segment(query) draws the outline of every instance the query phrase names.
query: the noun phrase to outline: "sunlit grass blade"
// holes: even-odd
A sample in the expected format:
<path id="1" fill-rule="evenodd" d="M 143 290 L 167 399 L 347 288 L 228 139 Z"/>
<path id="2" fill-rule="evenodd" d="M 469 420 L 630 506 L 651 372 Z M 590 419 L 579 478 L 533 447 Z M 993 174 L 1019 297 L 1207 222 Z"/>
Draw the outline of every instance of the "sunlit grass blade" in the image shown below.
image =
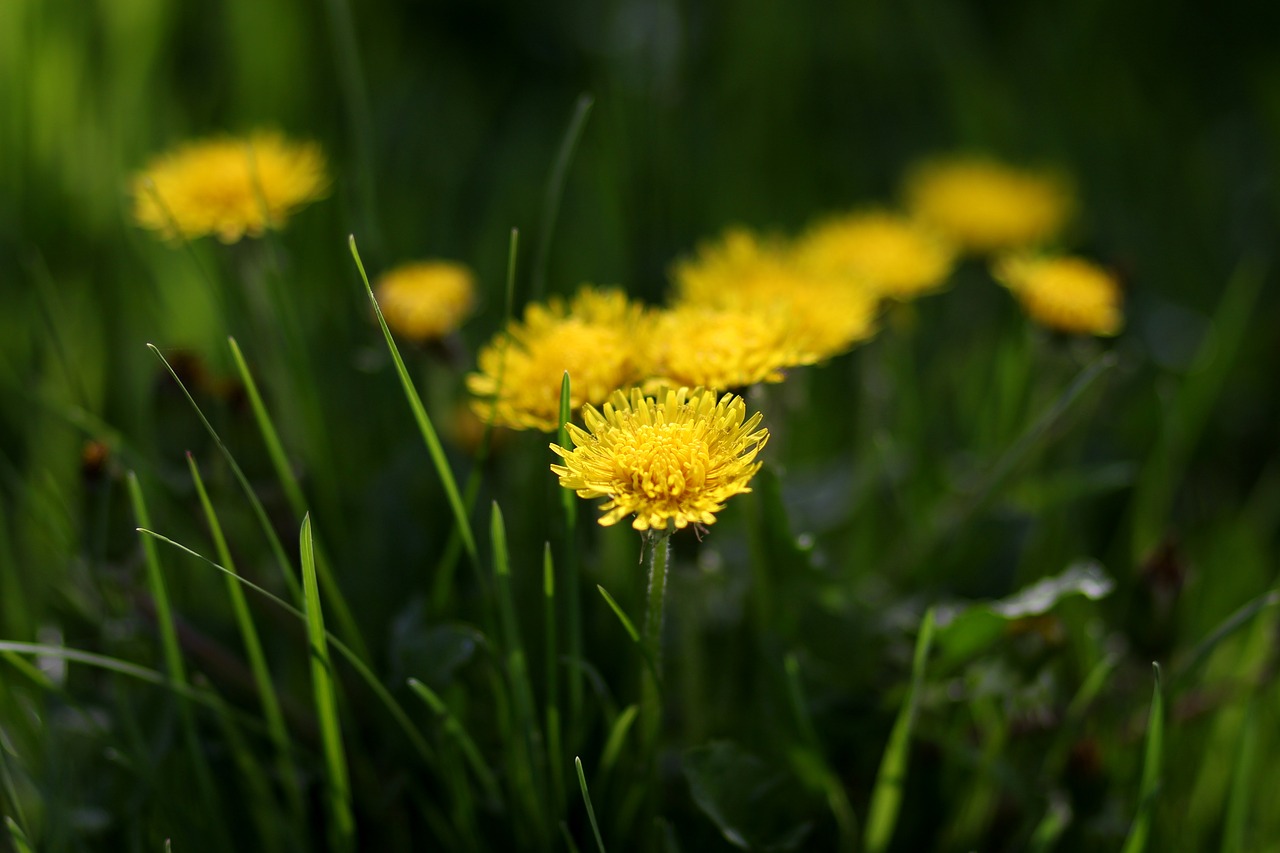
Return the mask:
<path id="1" fill-rule="evenodd" d="M 583 93 L 578 99 L 562 140 L 545 191 L 536 252 L 534 257 L 531 287 L 531 299 L 540 300 L 546 295 L 546 282 L 550 251 L 562 196 L 573 156 L 584 129 L 594 102 L 591 94 Z"/>
<path id="2" fill-rule="evenodd" d="M 420 697 L 441 720 L 445 731 L 457 744 L 467 762 L 483 788 L 488 802 L 493 805 L 500 804 L 502 799 L 497 781 L 474 741 L 461 722 L 442 699 L 425 684 L 411 677 L 408 681 L 409 687 Z"/>
<path id="3" fill-rule="evenodd" d="M 568 651 L 571 658 L 576 661 L 582 658 L 582 621 L 578 553 L 576 540 L 577 498 L 573 491 L 568 489 L 559 489 L 565 521 L 565 545 L 562 563 L 564 567 L 564 595 L 567 620 Z M 561 447 L 571 450 L 572 446 L 569 436 L 567 426 L 571 419 L 571 376 L 567 370 L 563 375 L 560 395 L 558 441 Z M 569 714 L 571 730 L 577 730 L 582 708 L 582 679 L 580 667 L 573 666 L 568 674 Z"/>
<path id="4" fill-rule="evenodd" d="M 5 820 L 6 828 L 12 844 L 16 853 L 35 853 L 34 849 L 31 845 L 26 835 L 16 821 L 6 815 Z"/>
<path id="5" fill-rule="evenodd" d="M 580 757 L 575 757 L 575 766 L 582 795 L 599 853 L 605 853 L 605 846 L 599 828 Z"/>
<path id="6" fill-rule="evenodd" d="M 228 344 L 239 375 L 247 394 L 251 409 L 267 450 L 271 462 L 291 508 L 299 518 L 306 512 L 306 503 L 297 476 L 287 458 L 277 430 L 266 408 L 256 382 L 235 338 L 228 336 Z"/>
<path id="7" fill-rule="evenodd" d="M 546 813 L 540 802 L 540 794 L 545 793 L 545 786 L 540 778 L 536 745 L 539 741 L 531 682 L 526 656 L 517 621 L 511 584 L 509 555 L 503 516 L 498 503 L 493 502 L 490 529 L 497 588 L 499 610 L 502 625 L 506 667 L 511 686 L 515 713 L 523 745 L 523 771 L 538 827 L 545 837 L 549 837 L 549 827 L 545 826 Z"/>
<path id="8" fill-rule="evenodd" d="M 1250 801 L 1254 798 L 1257 790 L 1254 781 L 1257 752 L 1257 720 L 1256 703 L 1250 702 L 1246 709 L 1240 732 L 1239 746 L 1234 761 L 1231 786 L 1228 798 L 1224 823 L 1222 853 L 1244 853 L 1250 849 L 1246 843 Z"/>
<path id="9" fill-rule="evenodd" d="M 441 481 L 465 549 L 475 568 L 479 571 L 479 556 L 471 525 L 454 477 L 435 429 L 409 374 L 379 306 L 357 248 L 354 236 L 349 236 L 349 248 L 360 274 L 367 294 L 391 355 L 405 395 Z"/>
<path id="10" fill-rule="evenodd" d="M 262 530 L 268 539 L 268 543 L 286 584 L 295 601 L 301 603 L 303 599 L 301 586 L 294 572 L 294 567 L 267 514 L 264 506 L 241 468 L 176 372 L 158 348 L 152 344 L 146 346 L 160 359 L 179 387 L 219 449 L 249 502 Z M 141 527 L 150 527 L 147 523 Z"/>
<path id="11" fill-rule="evenodd" d="M 1158 664 L 1153 663 L 1155 684 L 1146 733 L 1144 759 L 1136 815 L 1121 853 L 1142 853 L 1146 848 L 1151 826 L 1151 818 L 1160 782 L 1163 747 L 1163 731 L 1164 719 L 1160 669 Z"/>
<path id="12" fill-rule="evenodd" d="M 291 762 L 292 746 L 260 639 L 241 586 L 230 576 L 225 576 L 226 587 L 262 707 L 265 722 L 276 751 L 276 768 L 294 816 L 298 820 L 302 820 L 304 812 L 301 794 Z M 188 465 L 215 547 L 218 560 L 231 572 L 237 572 L 220 524 L 204 485 L 203 479 L 193 456 L 188 452 Z"/>
<path id="13" fill-rule="evenodd" d="M 558 693 L 558 672 L 557 633 L 558 627 L 554 563 L 549 542 L 545 542 L 543 557 L 543 579 L 545 658 L 545 723 L 547 735 L 547 752 L 555 814 L 563 813 L 565 798 L 563 772 L 561 766 L 561 726 Z"/>
<path id="14" fill-rule="evenodd" d="M 620 755 L 628 733 L 637 717 L 639 709 L 638 705 L 632 704 L 619 713 L 611 728 L 601 755 L 599 773 L 602 777 L 606 777 L 610 774 Z"/>
<path id="15" fill-rule="evenodd" d="M 342 656 L 383 704 L 424 761 L 429 765 L 435 764 L 435 756 L 425 738 L 404 709 L 362 659 L 333 633 L 327 631 L 326 635 L 330 646 Z M 303 622 L 307 621 L 305 613 L 285 600 L 186 546 L 149 529 L 139 529 L 142 533 L 179 550 L 205 563 L 272 602 Z"/>
<path id="16" fill-rule="evenodd" d="M 911 684 L 889 737 L 876 778 L 867 814 L 867 824 L 864 837 L 864 847 L 867 853 L 880 853 L 888 848 L 896 823 L 904 790 L 912 731 L 924 682 L 925 669 L 934 630 L 934 611 L 930 607 L 922 619 L 914 650 Z"/>
<path id="17" fill-rule="evenodd" d="M 154 606 L 166 673 L 171 681 L 181 688 L 187 688 L 189 684 L 168 594 L 155 544 L 149 537 L 143 536 L 142 541 L 148 584 Z M 206 813 L 217 828 L 215 832 L 224 847 L 229 845 L 220 816 L 220 805 L 205 754 L 200 744 L 190 707 L 185 700 L 180 700 L 179 705 L 181 725 L 198 787 L 205 802 Z M 150 518 L 136 474 L 130 470 L 127 476 L 127 487 L 135 518 L 141 527 L 150 526 Z"/>
<path id="18" fill-rule="evenodd" d="M 338 712 L 336 688 L 328 647 L 315 565 L 310 516 L 303 519 L 300 535 L 300 550 L 306 608 L 305 612 L 316 714 L 319 723 L 327 776 L 327 803 L 331 829 L 332 847 L 336 850 L 352 850 L 355 846 L 355 826 L 351 806 L 351 789 Z"/>

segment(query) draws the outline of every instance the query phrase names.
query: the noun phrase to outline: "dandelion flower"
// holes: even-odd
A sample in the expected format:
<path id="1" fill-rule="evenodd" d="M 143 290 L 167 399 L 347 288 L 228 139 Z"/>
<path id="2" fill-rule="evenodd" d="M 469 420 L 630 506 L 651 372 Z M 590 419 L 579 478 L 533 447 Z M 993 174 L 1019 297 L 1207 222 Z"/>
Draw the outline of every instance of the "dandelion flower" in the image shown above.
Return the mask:
<path id="1" fill-rule="evenodd" d="M 1123 321 L 1120 289 L 1114 276 L 1102 268 L 1083 259 L 1068 256 L 1048 257 L 1013 256 L 1001 260 L 993 271 L 996 278 L 1011 290 L 1029 316 L 1042 325 L 1065 333 L 1109 336 L 1118 333 Z"/>
<path id="2" fill-rule="evenodd" d="M 776 238 L 762 238 L 743 228 L 732 228 L 716 240 L 701 244 L 695 254 L 674 264 L 671 275 L 676 287 L 678 304 L 756 312 L 789 326 L 795 349 L 808 355 L 808 360 L 821 362 L 872 336 L 876 330 L 877 298 L 866 289 L 830 275 L 818 275 L 800 268 L 790 243 Z"/>
<path id="3" fill-rule="evenodd" d="M 784 369 L 813 362 L 813 357 L 801 351 L 786 317 L 769 316 L 763 312 L 715 308 L 683 304 L 655 315 L 645 330 L 640 348 L 644 359 L 644 372 L 651 380 L 650 384 L 728 389 L 742 388 L 760 382 L 781 382 Z"/>
<path id="4" fill-rule="evenodd" d="M 569 450 L 552 443 L 551 448 L 565 463 L 551 466 L 562 487 L 575 490 L 581 498 L 606 498 L 599 523 L 607 527 L 634 513 L 633 528 L 643 531 L 712 524 L 728 497 L 750 491 L 747 485 L 762 464 L 754 460 L 768 439 L 768 430 L 759 427 L 762 417 L 758 412 L 747 420 L 743 398 L 728 393 L 718 399 L 712 390 L 668 390 L 651 400 L 635 387 L 628 394 L 617 390 L 600 412 L 592 406 L 583 407 L 586 430 L 570 424 L 568 430 L 575 449 Z"/>
<path id="5" fill-rule="evenodd" d="M 929 229 L 903 216 L 883 211 L 865 211 L 831 218 L 818 223 L 799 239 L 796 249 L 800 262 L 812 275 L 844 277 L 855 286 L 859 284 L 879 296 L 904 300 L 941 287 L 951 272 L 955 258 L 952 247 Z"/>
<path id="6" fill-rule="evenodd" d="M 1018 169 L 983 158 L 962 158 L 924 164 L 909 175 L 905 189 L 907 204 L 913 215 L 935 227 L 969 251 L 983 253 L 1036 246 L 1053 239 L 1067 222 L 1073 207 L 1071 194 L 1065 180 L 1050 173 Z"/>
<path id="7" fill-rule="evenodd" d="M 602 404 L 613 390 L 633 384 L 640 378 L 634 340 L 645 314 L 642 306 L 627 299 L 622 290 L 583 287 L 569 304 L 555 297 L 546 304 L 530 304 L 522 321 L 514 321 L 479 352 L 478 371 L 468 376 L 467 386 L 476 399 L 475 410 L 483 419 L 492 415 L 494 423 L 517 429 L 535 429 L 550 432 L 559 428 L 560 394 L 564 371 L 571 376 L 571 403 L 575 408 L 587 403 Z"/>
<path id="8" fill-rule="evenodd" d="M 406 338 L 421 342 L 443 337 L 457 329 L 474 304 L 474 276 L 465 265 L 447 261 L 423 261 L 402 265 L 384 274 L 376 286 L 376 297 L 385 320 L 392 331 Z"/>
<path id="9" fill-rule="evenodd" d="M 225 243 L 234 243 L 246 236 L 259 237 L 269 228 L 281 229 L 293 211 L 326 195 L 329 185 L 324 156 L 316 143 L 289 143 L 279 132 L 259 131 L 246 138 L 225 137 L 189 142 L 156 158 L 131 181 L 135 221 L 142 227 L 159 232 L 166 240 L 192 239 L 212 234 Z"/>

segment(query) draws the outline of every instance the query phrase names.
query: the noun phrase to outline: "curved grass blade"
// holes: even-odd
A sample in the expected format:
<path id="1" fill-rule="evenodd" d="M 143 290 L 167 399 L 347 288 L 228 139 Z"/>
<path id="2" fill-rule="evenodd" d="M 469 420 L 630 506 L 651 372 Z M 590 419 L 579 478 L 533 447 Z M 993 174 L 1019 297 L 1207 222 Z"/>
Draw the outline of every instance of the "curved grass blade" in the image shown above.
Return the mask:
<path id="1" fill-rule="evenodd" d="M 228 342 L 238 373 L 248 396 L 250 406 L 272 463 L 290 506 L 299 518 L 306 512 L 306 502 L 295 472 L 289 463 L 277 431 L 264 403 L 255 380 L 235 338 L 228 336 Z"/>
<path id="2" fill-rule="evenodd" d="M 6 815 L 5 820 L 6 828 L 16 853 L 35 853 L 34 849 L 31 845 L 26 835 L 16 821 Z"/>
<path id="3" fill-rule="evenodd" d="M 435 765 L 435 756 L 425 738 L 402 707 L 371 670 L 355 652 L 332 633 L 326 632 L 328 642 L 352 667 L 383 704 L 408 738 L 418 753 L 428 765 Z M 182 544 L 149 529 L 140 528 L 139 532 L 152 537 L 196 558 L 271 601 L 305 623 L 306 617 L 304 612 L 276 595 Z"/>
<path id="4" fill-rule="evenodd" d="M 320 727 L 328 784 L 328 804 L 331 827 L 332 847 L 337 850 L 352 850 L 355 846 L 355 826 L 351 806 L 351 790 L 338 713 L 336 689 L 325 630 L 315 563 L 310 516 L 306 515 L 303 521 L 300 534 L 300 550 L 306 608 L 305 616 L 309 645 L 315 706 Z"/>
<path id="5" fill-rule="evenodd" d="M 607 590 L 597 583 L 597 589 L 606 602 L 617 617 L 625 631 L 635 644 L 656 684 L 661 684 L 655 662 L 649 645 L 645 643 L 634 623 Z"/>
<path id="6" fill-rule="evenodd" d="M 1121 853 L 1141 853 L 1145 850 L 1150 831 L 1151 817 L 1160 781 L 1164 723 L 1160 668 L 1158 664 L 1153 663 L 1155 682 L 1151 707 L 1149 713 L 1142 776 L 1140 785 L 1138 810 Z"/>
<path id="7" fill-rule="evenodd" d="M 925 668 L 934 632 L 934 611 L 931 607 L 925 614 L 918 633 L 913 659 L 911 685 L 890 735 L 877 775 L 869 807 L 864 842 L 866 853 L 881 853 L 888 848 L 897 819 L 905 784 L 911 735 L 923 685 Z"/>
<path id="8" fill-rule="evenodd" d="M 1256 760 L 1257 724 L 1256 703 L 1251 701 L 1247 707 L 1241 729 L 1238 749 L 1235 759 L 1224 824 L 1222 849 L 1223 853 L 1243 853 L 1250 848 L 1246 844 L 1246 831 L 1250 799 L 1256 791 L 1253 781 Z"/>
<path id="9" fill-rule="evenodd" d="M 582 795 L 599 853 L 606 853 L 604 845 L 588 789 L 582 764 L 580 757 L 575 756 L 575 765 Z"/>
<path id="10" fill-rule="evenodd" d="M 577 100 L 547 183 L 539 232 L 539 238 L 535 254 L 531 287 L 531 299 L 541 300 L 545 294 L 550 249 L 569 168 L 594 102 L 593 96 L 584 92 Z"/>
<path id="11" fill-rule="evenodd" d="M 1247 624 L 1262 611 L 1280 604 L 1280 589 L 1273 589 L 1243 605 L 1226 618 L 1203 640 L 1194 648 L 1186 661 L 1177 668 L 1171 680 L 1172 685 L 1177 685 L 1201 666 L 1219 644 Z"/>
<path id="12" fill-rule="evenodd" d="M 436 431 L 408 372 L 379 306 L 357 248 L 355 238 L 352 234 L 349 238 L 349 249 L 361 276 L 367 294 L 391 355 L 405 395 L 442 483 L 465 549 L 475 568 L 479 572 L 479 556 L 471 525 L 452 471 L 449 466 Z"/>
<path id="13" fill-rule="evenodd" d="M 600 776 L 606 776 L 610 773 L 620 754 L 627 735 L 639 712 L 639 705 L 631 704 L 620 713 L 611 728 L 602 753 L 599 769 Z"/>

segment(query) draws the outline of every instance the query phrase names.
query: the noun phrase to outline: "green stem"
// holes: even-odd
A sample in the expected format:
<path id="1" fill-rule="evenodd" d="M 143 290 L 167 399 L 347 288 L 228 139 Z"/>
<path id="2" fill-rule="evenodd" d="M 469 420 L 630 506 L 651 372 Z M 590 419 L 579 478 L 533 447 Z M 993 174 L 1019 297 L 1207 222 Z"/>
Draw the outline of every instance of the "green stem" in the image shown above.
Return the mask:
<path id="1" fill-rule="evenodd" d="M 642 684 L 642 707 L 644 739 L 651 757 L 656 757 L 658 736 L 661 730 L 662 708 L 661 690 L 662 672 L 662 634 L 664 618 L 665 594 L 670 547 L 670 531 L 657 531 L 651 530 L 646 538 L 650 553 L 650 568 L 648 586 L 648 605 L 645 616 L 642 639 L 652 665 L 645 675 Z"/>

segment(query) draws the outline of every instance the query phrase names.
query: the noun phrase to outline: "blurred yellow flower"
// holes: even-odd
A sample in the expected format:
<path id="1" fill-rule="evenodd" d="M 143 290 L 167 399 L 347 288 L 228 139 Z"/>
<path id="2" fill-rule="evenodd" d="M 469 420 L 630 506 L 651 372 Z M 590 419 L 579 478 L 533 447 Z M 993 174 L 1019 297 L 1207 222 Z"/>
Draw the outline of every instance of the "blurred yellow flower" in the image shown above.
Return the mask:
<path id="1" fill-rule="evenodd" d="M 644 317 L 644 307 L 629 300 L 621 290 L 583 286 L 569 304 L 557 298 L 527 307 L 523 321 L 514 321 L 480 351 L 477 371 L 467 377 L 468 390 L 477 398 L 473 408 L 482 419 L 492 415 L 494 423 L 517 429 L 536 429 L 549 432 L 559 429 L 559 402 L 564 371 L 571 376 L 571 403 L 574 409 L 586 403 L 602 403 L 615 389 L 633 384 L 640 379 L 635 341 Z"/>
<path id="2" fill-rule="evenodd" d="M 1121 296 L 1119 285 L 1114 276 L 1100 267 L 1080 258 L 1067 256 L 1049 257 L 1011 256 L 999 261 L 993 271 L 996 279 L 1010 289 L 1030 317 L 1042 325 L 1065 333 L 1109 336 L 1118 333 L 1122 325 Z"/>
<path id="3" fill-rule="evenodd" d="M 924 163 L 908 175 L 905 188 L 907 205 L 913 215 L 936 228 L 966 249 L 976 253 L 1031 247 L 1052 240 L 1062 229 L 1072 213 L 1073 201 L 1067 181 L 1052 173 L 1018 169 L 985 158 L 957 158 Z"/>
<path id="4" fill-rule="evenodd" d="M 835 277 L 806 273 L 798 264 L 791 244 L 778 238 L 762 238 L 743 228 L 732 228 L 715 241 L 702 242 L 693 256 L 677 262 L 672 269 L 678 304 L 756 312 L 790 327 L 795 351 L 807 354 L 807 360 L 820 361 L 829 358 L 874 335 L 878 299 L 864 288 Z"/>
<path id="5" fill-rule="evenodd" d="M 245 138 L 225 137 L 189 142 L 157 157 L 131 180 L 134 220 L 142 227 L 159 232 L 164 239 L 192 239 L 212 234 L 225 243 L 234 243 L 246 236 L 259 237 L 269 228 L 281 228 L 296 209 L 327 194 L 329 182 L 322 150 L 315 143 L 291 143 L 275 131 L 258 131 Z"/>
<path id="6" fill-rule="evenodd" d="M 644 330 L 640 347 L 647 388 L 657 385 L 703 387 L 721 390 L 742 388 L 760 382 L 781 382 L 784 369 L 814 362 L 814 357 L 802 351 L 786 316 L 771 316 L 759 311 L 713 308 L 685 303 L 655 314 Z"/>
<path id="7" fill-rule="evenodd" d="M 712 524 L 728 497 L 750 491 L 748 483 L 762 465 L 754 459 L 767 442 L 768 430 L 759 427 L 762 417 L 758 412 L 747 420 L 744 400 L 729 393 L 717 399 L 714 392 L 701 389 L 667 390 L 651 400 L 635 387 L 629 393 L 615 392 L 600 412 L 590 405 L 583 408 L 585 430 L 571 424 L 568 429 L 575 449 L 569 450 L 552 443 L 551 448 L 565 463 L 551 466 L 562 487 L 575 490 L 581 498 L 606 498 L 599 523 L 607 527 L 634 513 L 633 528 L 642 530 Z"/>
<path id="8" fill-rule="evenodd" d="M 420 261 L 399 266 L 384 274 L 376 285 L 376 297 L 385 320 L 392 331 L 406 338 L 420 342 L 442 337 L 456 330 L 474 305 L 474 276 L 464 264 L 446 261 Z"/>
<path id="9" fill-rule="evenodd" d="M 796 250 L 800 264 L 812 275 L 845 278 L 854 286 L 862 286 L 878 296 L 902 300 L 909 299 L 944 285 L 954 265 L 955 254 L 951 246 L 931 230 L 903 216 L 884 211 L 865 211 L 826 219 L 811 227 L 798 241 Z"/>

